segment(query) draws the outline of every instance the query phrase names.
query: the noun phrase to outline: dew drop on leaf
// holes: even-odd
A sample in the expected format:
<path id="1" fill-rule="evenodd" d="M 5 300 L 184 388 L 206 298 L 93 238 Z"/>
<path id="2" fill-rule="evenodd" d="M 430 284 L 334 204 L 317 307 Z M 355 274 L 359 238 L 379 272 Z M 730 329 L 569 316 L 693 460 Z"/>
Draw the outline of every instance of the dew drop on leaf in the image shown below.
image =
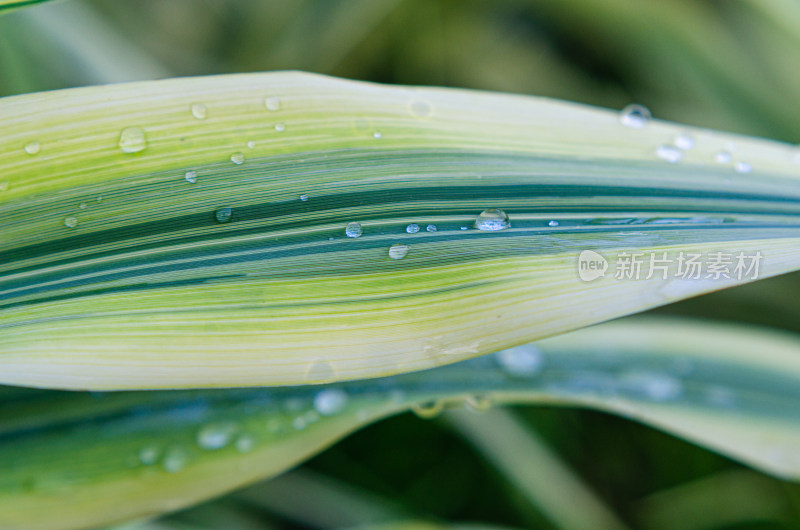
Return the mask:
<path id="1" fill-rule="evenodd" d="M 503 371 L 509 376 L 517 378 L 529 378 L 535 376 L 542 370 L 544 363 L 544 357 L 542 352 L 538 347 L 528 344 L 499 351 L 495 355 L 495 359 Z"/>
<path id="2" fill-rule="evenodd" d="M 41 149 L 40 143 L 37 141 L 32 141 L 25 145 L 24 150 L 27 154 L 31 155 L 35 155 L 40 152 L 40 147 Z"/>
<path id="3" fill-rule="evenodd" d="M 204 120 L 207 116 L 207 108 L 204 104 L 200 103 L 195 103 L 191 105 L 191 112 L 194 117 L 199 120 Z"/>
<path id="4" fill-rule="evenodd" d="M 145 150 L 147 146 L 146 136 L 144 131 L 139 127 L 134 126 L 132 127 L 127 127 L 121 131 L 118 145 L 121 151 L 125 153 L 136 153 Z"/>
<path id="5" fill-rule="evenodd" d="M 506 229 L 510 227 L 510 221 L 508 215 L 503 210 L 495 208 L 489 208 L 479 214 L 475 222 L 475 228 L 482 231 L 498 231 Z"/>
<path id="6" fill-rule="evenodd" d="M 683 152 L 675 146 L 668 145 L 660 145 L 656 150 L 656 155 L 657 157 L 670 163 L 676 163 L 680 161 L 683 157 Z"/>
<path id="7" fill-rule="evenodd" d="M 357 222 L 351 222 L 346 225 L 345 232 L 346 236 L 350 238 L 359 238 L 362 234 L 362 229 L 361 225 Z"/>
<path id="8" fill-rule="evenodd" d="M 648 108 L 638 104 L 632 104 L 623 108 L 619 118 L 621 123 L 626 127 L 638 129 L 643 128 L 650 120 L 652 116 Z"/>
<path id="9" fill-rule="evenodd" d="M 208 450 L 215 450 L 220 449 L 226 446 L 230 443 L 239 426 L 232 422 L 219 422 L 217 423 L 211 423 L 202 427 L 197 433 L 196 437 L 196 441 L 199 447 Z"/>
<path id="10" fill-rule="evenodd" d="M 216 210 L 215 214 L 215 218 L 217 222 L 221 223 L 225 223 L 231 221 L 233 211 L 231 207 L 224 207 Z"/>
<path id="11" fill-rule="evenodd" d="M 388 253 L 389 257 L 393 259 L 398 260 L 404 258 L 407 254 L 409 250 L 409 246 L 404 244 L 394 244 L 389 248 Z"/>
<path id="12" fill-rule="evenodd" d="M 347 394 L 344 390 L 337 388 L 325 389 L 319 392 L 314 396 L 313 403 L 314 409 L 320 414 L 324 416 L 330 416 L 338 413 L 342 411 L 346 405 L 348 398 Z"/>
<path id="13" fill-rule="evenodd" d="M 264 102 L 266 109 L 273 112 L 279 110 L 281 106 L 279 97 L 274 96 L 269 97 L 265 98 Z"/>

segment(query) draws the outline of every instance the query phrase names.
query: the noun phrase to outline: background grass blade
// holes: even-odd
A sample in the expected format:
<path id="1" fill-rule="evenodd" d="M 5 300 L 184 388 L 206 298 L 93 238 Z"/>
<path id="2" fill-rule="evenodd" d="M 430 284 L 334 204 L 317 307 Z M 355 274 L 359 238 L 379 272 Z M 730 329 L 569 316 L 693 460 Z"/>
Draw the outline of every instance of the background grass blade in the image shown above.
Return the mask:
<path id="1" fill-rule="evenodd" d="M 185 79 L 95 87 L 10 97 L 0 100 L 2 190 L 0 202 L 0 381 L 11 384 L 98 389 L 229 386 L 317 383 L 386 375 L 446 364 L 737 283 L 738 279 L 688 281 L 659 275 L 635 282 L 607 277 L 589 284 L 577 279 L 577 255 L 588 248 L 613 259 L 622 252 L 761 253 L 761 278 L 800 268 L 800 169 L 792 146 L 653 122 L 641 128 L 624 127 L 616 113 L 549 100 L 455 90 L 390 87 L 297 73 L 279 73 Z M 497 231 L 476 230 L 476 217 L 486 208 L 504 208 L 512 227 Z M 655 154 L 668 145 L 681 161 L 672 165 Z M 737 148 L 729 163 L 713 161 L 733 143 Z M 681 150 L 672 145 L 681 134 L 694 144 Z M 345 226 L 357 221 L 359 237 L 347 237 Z"/>
<path id="2" fill-rule="evenodd" d="M 781 334 L 675 320 L 616 322 L 541 341 L 537 347 L 528 346 L 432 370 L 392 377 L 332 385 L 254 389 L 102 393 L 88 394 L 26 389 L 5 398 L 0 409 L 0 459 L 8 464 L 0 478 L 0 527 L 74 528 L 174 510 L 255 480 L 279 473 L 361 426 L 412 407 L 424 416 L 434 414 L 449 404 L 535 403 L 597 408 L 647 423 L 779 476 L 800 479 L 800 466 L 795 449 L 800 442 L 798 338 Z M 50 405 L 56 400 L 60 405 L 55 413 Z"/>
<path id="3" fill-rule="evenodd" d="M 497 408 L 479 417 L 466 410 L 449 411 L 446 418 L 467 439 L 510 481 L 525 495 L 526 499 L 547 516 L 556 528 L 583 529 L 613 529 L 620 530 L 627 527 L 535 433 L 521 424 L 512 414 Z M 518 459 L 520 455 L 535 465 L 520 465 Z"/>

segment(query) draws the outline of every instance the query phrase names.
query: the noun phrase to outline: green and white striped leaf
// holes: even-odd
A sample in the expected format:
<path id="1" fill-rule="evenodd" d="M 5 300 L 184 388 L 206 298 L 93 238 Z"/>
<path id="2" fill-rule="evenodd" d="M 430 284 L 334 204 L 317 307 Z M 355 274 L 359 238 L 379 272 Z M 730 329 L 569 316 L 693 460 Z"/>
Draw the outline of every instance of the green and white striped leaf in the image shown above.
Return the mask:
<path id="1" fill-rule="evenodd" d="M 625 252 L 656 256 L 695 252 L 761 256 L 759 278 L 800 268 L 800 169 L 791 146 L 657 122 L 621 125 L 619 113 L 545 99 L 461 90 L 391 87 L 298 73 L 273 73 L 178 79 L 56 91 L 3 98 L 0 107 L 0 383 L 51 387 L 101 389 L 237 386 L 317 383 L 381 376 L 433 367 L 505 348 L 745 281 L 754 277 L 684 280 L 673 271 L 637 281 L 606 276 L 588 283 L 578 279 L 578 254 L 591 249 L 615 264 Z M 479 230 L 476 218 L 493 207 L 510 215 L 510 229 Z"/>
<path id="2" fill-rule="evenodd" d="M 610 323 L 433 370 L 363 381 L 313 386 L 250 389 L 99 393 L 82 393 L 6 388 L 0 403 L 0 528 L 76 528 L 171 511 L 287 469 L 351 432 L 371 422 L 413 407 L 422 415 L 432 415 L 446 405 L 467 403 L 476 408 L 506 403 L 533 403 L 594 408 L 622 415 L 672 433 L 770 473 L 794 480 L 800 479 L 800 464 L 796 450 L 800 441 L 800 339 L 780 332 L 677 320 L 635 320 Z"/>

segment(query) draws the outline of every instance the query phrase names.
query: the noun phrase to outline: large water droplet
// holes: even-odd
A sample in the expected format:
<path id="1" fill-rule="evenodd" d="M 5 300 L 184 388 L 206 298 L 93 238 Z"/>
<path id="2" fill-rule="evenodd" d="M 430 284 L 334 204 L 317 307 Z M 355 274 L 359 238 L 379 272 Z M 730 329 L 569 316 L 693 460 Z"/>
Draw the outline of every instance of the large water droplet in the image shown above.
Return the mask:
<path id="1" fill-rule="evenodd" d="M 215 214 L 215 218 L 217 222 L 221 223 L 225 223 L 230 221 L 232 217 L 232 213 L 233 211 L 231 207 L 224 207 L 216 210 Z"/>
<path id="2" fill-rule="evenodd" d="M 41 147 L 39 142 L 37 141 L 32 141 L 25 145 L 24 150 L 27 154 L 31 155 L 35 155 L 39 152 Z"/>
<path id="3" fill-rule="evenodd" d="M 510 223 L 508 215 L 503 210 L 495 208 L 489 208 L 480 213 L 475 222 L 475 228 L 482 231 L 499 231 L 510 227 Z"/>
<path id="4" fill-rule="evenodd" d="M 389 248 L 388 253 L 390 258 L 398 260 L 404 258 L 407 254 L 409 250 L 409 246 L 404 244 L 394 244 Z"/>
<path id="5" fill-rule="evenodd" d="M 750 163 L 743 161 L 738 161 L 734 166 L 734 170 L 738 173 L 749 173 L 752 171 L 752 167 Z"/>
<path id="6" fill-rule="evenodd" d="M 419 232 L 420 228 L 418 224 L 412 223 L 413 224 L 409 224 L 406 228 L 406 232 L 412 234 L 410 233 L 415 233 Z"/>
<path id="7" fill-rule="evenodd" d="M 147 146 L 146 136 L 144 131 L 139 127 L 134 126 L 125 128 L 121 132 L 118 144 L 122 152 L 127 153 L 136 153 L 145 150 Z"/>
<path id="8" fill-rule="evenodd" d="M 189 455 L 187 451 L 180 447 L 172 447 L 165 453 L 162 463 L 164 470 L 170 473 L 175 473 L 184 469 L 189 461 Z"/>
<path id="9" fill-rule="evenodd" d="M 324 416 L 330 416 L 341 412 L 347 403 L 348 396 L 344 390 L 337 388 L 333 388 L 323 390 L 316 394 L 313 400 L 314 409 L 320 414 Z"/>
<path id="10" fill-rule="evenodd" d="M 204 104 L 200 103 L 195 103 L 191 105 L 191 112 L 194 117 L 199 120 L 205 119 L 207 116 L 207 108 Z"/>
<path id="11" fill-rule="evenodd" d="M 507 375 L 518 378 L 526 378 L 533 377 L 541 371 L 544 364 L 544 357 L 541 350 L 537 347 L 530 344 L 519 346 L 499 351 L 495 355 L 495 359 Z"/>
<path id="12" fill-rule="evenodd" d="M 675 146 L 668 145 L 660 145 L 656 150 L 656 155 L 660 158 L 670 163 L 676 163 L 680 161 L 683 156 L 683 152 Z"/>
<path id="13" fill-rule="evenodd" d="M 648 108 L 638 104 L 632 104 L 623 108 L 620 114 L 620 121 L 624 126 L 637 129 L 643 128 L 648 123 L 652 116 Z"/>
<path id="14" fill-rule="evenodd" d="M 237 165 L 241 165 L 245 162 L 245 158 L 244 154 L 240 152 L 235 152 L 237 153 L 232 154 L 230 158 L 230 159 L 233 163 Z"/>
<path id="15" fill-rule="evenodd" d="M 362 234 L 362 229 L 361 225 L 357 222 L 351 222 L 346 225 L 345 232 L 346 236 L 350 238 L 359 238 Z"/>
<path id="16" fill-rule="evenodd" d="M 64 225 L 69 228 L 74 228 L 78 225 L 78 221 L 77 218 L 70 216 L 71 217 L 66 217 L 64 220 Z"/>
<path id="17" fill-rule="evenodd" d="M 220 422 L 206 425 L 199 430 L 196 437 L 196 442 L 202 448 L 208 450 L 214 450 L 223 448 L 230 443 L 239 426 L 232 422 Z"/>
<path id="18" fill-rule="evenodd" d="M 189 170 L 188 172 L 187 170 L 184 177 L 186 181 L 193 184 L 197 182 L 197 171 L 193 170 Z"/>

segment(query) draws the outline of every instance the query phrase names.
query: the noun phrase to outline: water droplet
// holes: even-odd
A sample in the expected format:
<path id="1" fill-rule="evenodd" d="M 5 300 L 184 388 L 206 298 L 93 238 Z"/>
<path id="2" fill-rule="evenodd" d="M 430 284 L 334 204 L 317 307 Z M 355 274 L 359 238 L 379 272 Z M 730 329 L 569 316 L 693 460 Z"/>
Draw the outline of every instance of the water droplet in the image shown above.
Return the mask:
<path id="1" fill-rule="evenodd" d="M 475 228 L 482 231 L 499 231 L 510 227 L 510 223 L 508 215 L 503 210 L 495 208 L 489 208 L 480 213 L 475 222 Z"/>
<path id="2" fill-rule="evenodd" d="M 239 426 L 232 422 L 221 422 L 206 425 L 199 430 L 196 437 L 197 444 L 202 448 L 208 450 L 215 450 L 223 448 L 230 443 Z"/>
<path id="3" fill-rule="evenodd" d="M 193 184 L 197 182 L 197 171 L 193 170 L 190 170 L 185 172 L 185 177 L 184 177 L 186 181 Z"/>
<path id="4" fill-rule="evenodd" d="M 491 409 L 492 405 L 491 399 L 487 396 L 477 395 L 472 396 L 468 396 L 465 401 L 465 404 L 468 409 L 474 412 L 485 412 Z"/>
<path id="5" fill-rule="evenodd" d="M 414 100 L 409 105 L 409 109 L 412 115 L 422 118 L 430 116 L 432 112 L 433 107 L 429 102 L 421 100 Z"/>
<path id="6" fill-rule="evenodd" d="M 553 227 L 559 226 L 559 222 L 555 220 L 551 220 L 548 222 L 548 226 Z"/>
<path id="7" fill-rule="evenodd" d="M 69 228 L 74 228 L 78 225 L 78 221 L 77 218 L 70 216 L 71 217 L 66 217 L 64 220 L 64 225 Z"/>
<path id="8" fill-rule="evenodd" d="M 125 128 L 121 132 L 118 144 L 122 152 L 127 153 L 136 153 L 145 150 L 147 146 L 146 136 L 144 131 L 139 127 L 134 126 Z"/>
<path id="9" fill-rule="evenodd" d="M 683 152 L 677 148 L 673 146 L 669 145 L 660 145 L 656 150 L 656 155 L 660 158 L 670 163 L 676 163 L 680 161 L 683 156 Z"/>
<path id="10" fill-rule="evenodd" d="M 156 463 L 160 454 L 160 449 L 156 446 L 152 445 L 148 445 L 139 450 L 138 454 L 138 458 L 141 463 L 145 465 L 152 465 Z"/>
<path id="11" fill-rule="evenodd" d="M 686 134 L 681 134 L 675 138 L 674 142 L 676 147 L 682 150 L 690 150 L 695 147 L 695 142 L 693 138 Z"/>
<path id="12" fill-rule="evenodd" d="M 542 351 L 537 347 L 531 344 L 528 344 L 499 351 L 495 355 L 495 359 L 507 375 L 518 378 L 528 378 L 534 376 L 540 372 L 544 364 L 544 357 Z"/>
<path id="13" fill-rule="evenodd" d="M 79 209 L 86 209 L 88 207 L 87 203 L 84 202 L 79 204 Z"/>
<path id="14" fill-rule="evenodd" d="M 239 436 L 236 440 L 234 444 L 236 450 L 240 453 L 246 453 L 250 452 L 254 448 L 255 440 L 249 435 L 244 434 Z"/>
<path id="15" fill-rule="evenodd" d="M 235 152 L 237 153 L 232 154 L 230 158 L 231 162 L 232 162 L 237 165 L 241 165 L 245 162 L 245 158 L 244 154 L 240 152 Z"/>
<path id="16" fill-rule="evenodd" d="M 461 225 L 460 230 L 464 231 L 468 230 L 468 227 L 466 226 L 462 226 Z"/>
<path id="17" fill-rule="evenodd" d="M 277 123 L 274 127 L 274 129 L 278 132 L 283 132 L 285 129 L 285 124 L 281 123 Z"/>
<path id="18" fill-rule="evenodd" d="M 409 250 L 409 246 L 404 244 L 394 244 L 389 248 L 388 253 L 390 258 L 398 260 L 404 258 L 407 254 Z"/>
<path id="19" fill-rule="evenodd" d="M 36 155 L 40 150 L 40 143 L 37 141 L 32 141 L 25 145 L 24 150 L 27 154 L 32 155 Z"/>
<path id="20" fill-rule="evenodd" d="M 230 221 L 232 217 L 232 213 L 233 211 L 231 207 L 224 207 L 216 210 L 215 214 L 215 218 L 217 222 L 221 223 L 225 223 Z"/>
<path id="21" fill-rule="evenodd" d="M 302 202 L 304 202 L 308 201 L 309 197 L 308 195 L 302 194 L 304 195 L 300 195 L 299 198 Z"/>
<path id="22" fill-rule="evenodd" d="M 207 116 L 207 108 L 204 104 L 200 103 L 195 103 L 191 105 L 191 112 L 194 117 L 199 120 L 204 120 Z"/>
<path id="23" fill-rule="evenodd" d="M 429 232 L 435 232 L 438 230 L 436 225 L 432 224 L 428 224 L 425 229 Z"/>
<path id="24" fill-rule="evenodd" d="M 314 409 L 320 414 L 324 416 L 330 416 L 341 412 L 344 408 L 347 402 L 348 396 L 344 390 L 337 388 L 332 388 L 323 390 L 316 394 L 313 400 Z"/>
<path id="25" fill-rule="evenodd" d="M 715 162 L 722 164 L 727 164 L 731 162 L 732 158 L 732 154 L 727 151 L 719 151 L 715 156 Z"/>
<path id="26" fill-rule="evenodd" d="M 0 181 L 0 192 L 6 191 L 9 187 L 9 181 Z"/>
<path id="27" fill-rule="evenodd" d="M 431 419 L 441 414 L 444 408 L 443 402 L 439 401 L 429 401 L 431 402 L 419 403 L 412 405 L 411 409 L 414 414 L 423 419 Z"/>
<path id="28" fill-rule="evenodd" d="M 278 111 L 280 108 L 280 98 L 273 96 L 265 98 L 264 103 L 267 110 L 272 111 Z"/>
<path id="29" fill-rule="evenodd" d="M 362 229 L 361 225 L 357 222 L 351 222 L 346 225 L 345 232 L 346 236 L 350 238 L 359 238 L 362 234 Z"/>
<path id="30" fill-rule="evenodd" d="M 251 140 L 252 141 L 248 141 L 247 144 L 246 144 L 249 149 L 254 149 L 256 145 L 256 142 Z"/>
<path id="31" fill-rule="evenodd" d="M 738 173 L 750 173 L 752 170 L 752 166 L 748 162 L 742 161 L 738 161 L 734 166 L 734 170 Z"/>
<path id="32" fill-rule="evenodd" d="M 304 417 L 300 416 L 298 416 L 292 420 L 292 428 L 299 431 L 305 429 L 307 423 Z"/>
<path id="33" fill-rule="evenodd" d="M 184 469 L 188 463 L 189 455 L 185 449 L 178 447 L 173 447 L 168 450 L 164 456 L 162 463 L 164 470 L 170 473 L 175 473 Z"/>
<path id="34" fill-rule="evenodd" d="M 317 360 L 309 366 L 309 368 L 306 374 L 306 381 L 309 383 L 320 383 L 332 381 L 335 377 L 335 371 L 332 365 L 327 360 Z"/>
<path id="35" fill-rule="evenodd" d="M 376 139 L 378 139 L 382 138 L 382 133 L 377 131 L 373 133 L 373 137 Z"/>
<path id="36" fill-rule="evenodd" d="M 412 223 L 413 224 L 409 224 L 406 228 L 406 232 L 410 234 L 419 232 L 420 228 L 418 224 Z"/>
<path id="37" fill-rule="evenodd" d="M 623 108 L 620 114 L 620 121 L 624 126 L 637 129 L 643 128 L 648 123 L 652 116 L 648 108 L 634 103 Z"/>

